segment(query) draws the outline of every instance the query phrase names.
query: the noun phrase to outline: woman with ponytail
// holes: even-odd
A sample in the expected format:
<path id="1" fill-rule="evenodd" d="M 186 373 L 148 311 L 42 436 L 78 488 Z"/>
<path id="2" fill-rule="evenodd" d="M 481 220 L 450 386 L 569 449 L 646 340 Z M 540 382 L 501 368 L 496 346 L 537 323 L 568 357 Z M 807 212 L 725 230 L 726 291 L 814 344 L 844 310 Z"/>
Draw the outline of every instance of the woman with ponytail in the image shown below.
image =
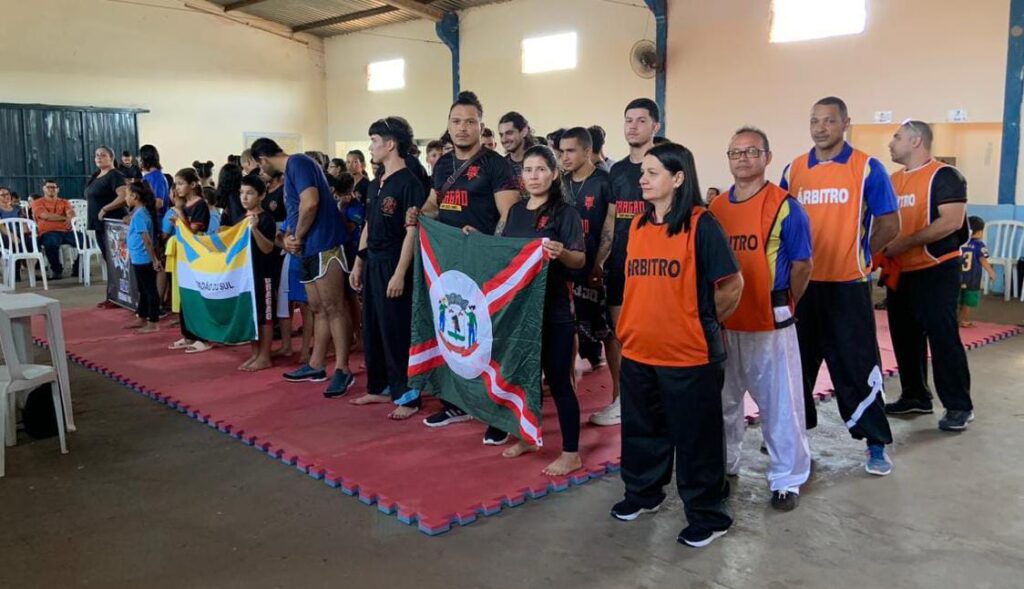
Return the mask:
<path id="1" fill-rule="evenodd" d="M 571 295 L 572 271 L 581 269 L 585 263 L 585 250 L 581 218 L 575 208 L 567 203 L 562 192 L 557 163 L 553 152 L 545 146 L 534 146 L 526 151 L 523 160 L 522 183 L 530 198 L 518 202 L 511 207 L 502 235 L 506 237 L 544 238 L 544 252 L 551 261 L 548 272 L 543 319 L 541 358 L 543 371 L 555 402 L 562 435 L 562 454 L 542 471 L 549 476 L 563 476 L 584 467 L 578 452 L 580 428 L 580 409 L 573 386 L 575 322 Z M 510 458 L 537 451 L 538 447 L 520 441 L 506 451 L 502 455 Z"/>
<path id="2" fill-rule="evenodd" d="M 202 182 L 194 168 L 183 168 L 177 172 L 174 178 L 173 205 L 174 218 L 181 220 L 192 233 L 206 233 L 210 220 L 210 210 L 204 198 Z M 170 345 L 169 349 L 175 350 L 183 349 L 188 353 L 196 353 L 208 351 L 212 347 L 194 335 L 187 327 L 184 306 L 180 310 L 180 323 L 182 338 Z"/>

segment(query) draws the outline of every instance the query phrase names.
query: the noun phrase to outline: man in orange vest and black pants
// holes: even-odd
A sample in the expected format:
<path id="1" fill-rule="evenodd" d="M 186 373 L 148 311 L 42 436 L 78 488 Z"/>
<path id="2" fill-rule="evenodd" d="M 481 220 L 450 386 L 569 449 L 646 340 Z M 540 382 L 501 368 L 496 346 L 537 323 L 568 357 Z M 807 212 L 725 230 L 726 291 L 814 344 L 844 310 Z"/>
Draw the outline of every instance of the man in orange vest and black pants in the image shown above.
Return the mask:
<path id="1" fill-rule="evenodd" d="M 846 104 L 837 97 L 826 97 L 816 102 L 811 113 L 810 127 L 814 148 L 794 160 L 784 171 L 781 187 L 788 190 L 807 211 L 811 224 L 814 265 L 809 286 L 797 309 L 797 328 L 804 381 L 805 410 L 808 430 L 816 426 L 817 416 L 812 395 L 822 360 L 827 363 L 841 417 L 855 439 L 866 439 L 868 448 L 865 468 L 869 474 L 884 476 L 892 472 L 892 464 L 884 447 L 893 441 L 884 408 L 883 381 L 869 279 L 872 251 L 879 251 L 898 235 L 900 222 L 896 198 L 887 171 L 881 162 L 854 148 L 843 140 L 850 123 Z"/>
<path id="2" fill-rule="evenodd" d="M 806 212 L 787 192 L 765 179 L 765 171 L 772 159 L 767 135 L 758 128 L 744 127 L 737 131 L 730 142 L 727 155 L 735 183 L 723 197 L 717 198 L 708 206 L 729 237 L 730 245 L 741 267 L 744 286 L 738 309 L 724 322 L 726 343 L 725 380 L 722 395 L 727 457 L 727 474 L 738 475 L 743 436 L 745 431 L 744 394 L 748 391 L 760 409 L 761 428 L 770 457 L 768 476 L 772 507 L 787 512 L 797 507 L 800 488 L 808 479 L 810 472 L 810 452 L 806 436 L 803 385 L 799 347 L 795 325 L 794 306 L 801 298 L 808 284 L 812 270 L 810 225 Z"/>
<path id="3" fill-rule="evenodd" d="M 974 417 L 970 391 L 970 376 L 966 354 L 960 338 L 957 315 L 960 292 L 960 247 L 968 239 L 966 181 L 954 167 L 936 161 L 931 155 L 932 131 L 929 124 L 909 119 L 900 126 L 889 145 L 893 161 L 905 167 L 890 176 L 899 201 L 902 224 L 900 235 L 883 250 L 883 254 L 898 260 L 901 271 L 897 284 L 888 290 L 888 317 L 893 346 L 899 368 L 902 393 L 898 401 L 886 405 L 886 412 L 895 415 L 933 412 L 927 377 L 927 356 L 930 348 L 936 392 L 946 411 L 938 427 L 946 431 L 963 431 Z"/>

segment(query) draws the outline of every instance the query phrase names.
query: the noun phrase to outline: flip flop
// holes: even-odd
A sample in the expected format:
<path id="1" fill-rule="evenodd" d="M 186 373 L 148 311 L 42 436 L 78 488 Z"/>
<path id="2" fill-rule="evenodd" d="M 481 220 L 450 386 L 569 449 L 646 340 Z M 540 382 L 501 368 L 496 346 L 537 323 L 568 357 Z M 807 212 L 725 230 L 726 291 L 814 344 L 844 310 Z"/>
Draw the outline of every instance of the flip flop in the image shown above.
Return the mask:
<path id="1" fill-rule="evenodd" d="M 201 341 L 197 341 L 185 349 L 185 354 L 192 354 L 205 352 L 211 350 L 213 347 Z"/>
<path id="2" fill-rule="evenodd" d="M 182 338 L 168 346 L 168 350 L 178 350 L 182 349 L 187 348 L 193 345 L 195 343 L 187 343 L 186 339 Z"/>

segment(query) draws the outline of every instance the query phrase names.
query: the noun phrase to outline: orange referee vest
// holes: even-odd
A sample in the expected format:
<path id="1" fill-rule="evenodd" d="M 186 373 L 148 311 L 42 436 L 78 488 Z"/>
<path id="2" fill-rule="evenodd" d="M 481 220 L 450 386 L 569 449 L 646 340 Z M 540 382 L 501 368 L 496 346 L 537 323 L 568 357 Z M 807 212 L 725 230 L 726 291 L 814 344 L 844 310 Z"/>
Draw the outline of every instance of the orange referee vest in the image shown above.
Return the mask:
<path id="1" fill-rule="evenodd" d="M 792 305 L 788 290 L 773 293 L 774 279 L 772 272 L 774 252 L 768 252 L 768 243 L 781 207 L 790 194 L 769 181 L 757 194 L 742 203 L 731 202 L 727 193 L 714 200 L 709 208 L 721 225 L 729 238 L 730 245 L 740 265 L 744 281 L 742 296 L 735 312 L 724 323 L 728 330 L 748 332 L 770 331 L 786 325 L 776 323 L 774 313 L 775 306 Z"/>
<path id="2" fill-rule="evenodd" d="M 931 215 L 931 186 L 936 173 L 947 165 L 933 159 L 923 166 L 909 171 L 905 168 L 892 174 L 891 179 L 899 202 L 901 222 L 900 236 L 905 237 L 926 227 L 933 222 Z M 960 256 L 958 249 L 936 258 L 927 251 L 926 246 L 919 246 L 911 249 L 897 257 L 901 265 L 902 271 L 910 271 L 928 268 Z"/>
<path id="3" fill-rule="evenodd" d="M 622 354 L 633 361 L 656 366 L 681 367 L 703 366 L 709 363 L 709 350 L 699 312 L 695 243 L 697 223 L 705 208 L 694 207 L 689 230 L 669 237 L 667 225 L 648 223 L 642 227 L 637 227 L 642 215 L 635 218 L 630 228 L 625 267 L 625 287 L 623 304 L 617 327 L 617 335 L 622 344 Z"/>
<path id="4" fill-rule="evenodd" d="M 854 148 L 847 163 L 819 162 L 812 168 L 808 166 L 809 153 L 805 153 L 793 161 L 790 168 L 789 191 L 804 207 L 810 220 L 814 260 L 811 281 L 847 282 L 864 279 L 871 271 L 861 248 L 865 232 L 862 224 L 864 208 L 863 192 L 870 156 Z"/>

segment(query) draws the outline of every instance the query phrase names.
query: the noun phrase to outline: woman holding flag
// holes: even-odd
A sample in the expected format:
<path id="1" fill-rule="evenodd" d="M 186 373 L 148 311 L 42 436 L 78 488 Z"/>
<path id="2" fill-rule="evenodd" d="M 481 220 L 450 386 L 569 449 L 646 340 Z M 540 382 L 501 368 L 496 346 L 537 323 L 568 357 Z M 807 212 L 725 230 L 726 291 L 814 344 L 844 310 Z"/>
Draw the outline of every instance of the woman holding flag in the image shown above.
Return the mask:
<path id="1" fill-rule="evenodd" d="M 572 299 L 571 271 L 581 269 L 585 263 L 585 252 L 581 217 L 576 210 L 564 200 L 556 160 L 552 151 L 547 146 L 535 146 L 526 151 L 523 161 L 522 180 L 530 198 L 518 202 L 510 208 L 502 237 L 544 238 L 544 253 L 551 261 L 548 272 L 542 331 L 541 364 L 556 405 L 562 437 L 562 454 L 542 471 L 547 476 L 564 476 L 583 467 L 578 451 L 580 428 L 580 409 L 572 381 L 574 353 L 575 323 Z M 516 445 L 504 451 L 503 456 L 510 458 L 538 451 L 538 447 L 520 440 Z"/>

